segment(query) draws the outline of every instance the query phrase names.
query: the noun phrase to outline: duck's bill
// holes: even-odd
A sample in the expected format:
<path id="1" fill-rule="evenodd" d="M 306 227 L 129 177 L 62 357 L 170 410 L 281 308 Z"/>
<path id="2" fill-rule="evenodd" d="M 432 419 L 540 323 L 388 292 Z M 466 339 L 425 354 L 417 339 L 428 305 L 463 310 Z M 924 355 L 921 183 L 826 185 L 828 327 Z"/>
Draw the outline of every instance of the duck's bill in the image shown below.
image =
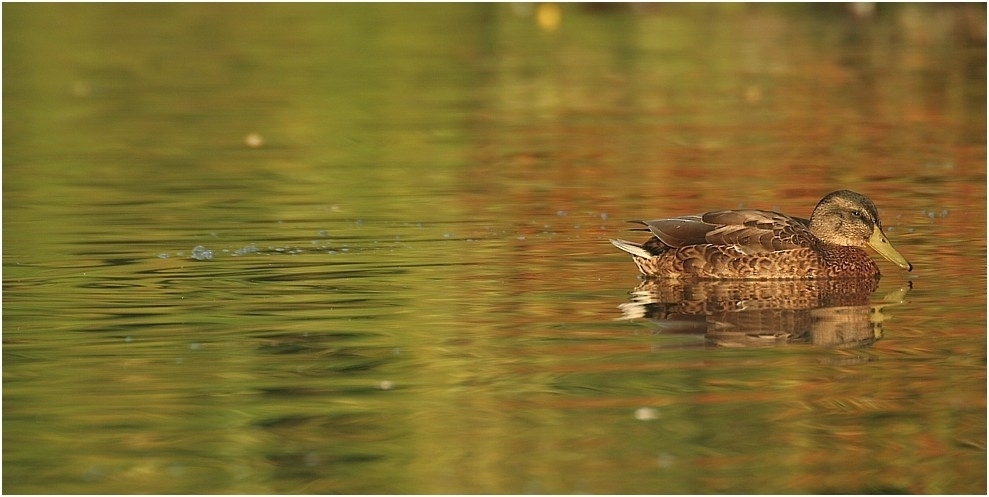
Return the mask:
<path id="1" fill-rule="evenodd" d="M 888 241 L 885 235 L 880 228 L 876 226 L 867 244 L 885 258 L 890 261 L 896 264 L 900 267 L 909 271 L 912 271 L 912 265 L 897 251 L 893 247 Z"/>

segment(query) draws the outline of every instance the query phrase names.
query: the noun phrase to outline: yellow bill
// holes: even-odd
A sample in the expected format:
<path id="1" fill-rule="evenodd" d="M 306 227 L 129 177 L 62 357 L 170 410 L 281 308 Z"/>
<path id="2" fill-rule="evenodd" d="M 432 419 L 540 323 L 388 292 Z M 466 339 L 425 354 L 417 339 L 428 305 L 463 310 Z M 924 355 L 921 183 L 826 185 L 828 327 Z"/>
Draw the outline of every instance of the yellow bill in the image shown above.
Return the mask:
<path id="1" fill-rule="evenodd" d="M 886 259 L 909 271 L 912 271 L 912 266 L 888 241 L 885 235 L 877 224 L 867 244 Z"/>

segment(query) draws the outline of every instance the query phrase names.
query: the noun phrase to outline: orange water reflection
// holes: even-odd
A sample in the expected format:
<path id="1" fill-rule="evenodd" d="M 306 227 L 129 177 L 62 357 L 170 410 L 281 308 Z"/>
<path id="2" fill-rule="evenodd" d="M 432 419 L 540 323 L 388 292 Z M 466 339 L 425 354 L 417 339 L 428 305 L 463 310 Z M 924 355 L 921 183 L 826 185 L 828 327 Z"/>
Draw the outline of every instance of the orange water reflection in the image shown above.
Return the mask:
<path id="1" fill-rule="evenodd" d="M 878 285 L 875 280 L 853 281 L 677 281 L 656 279 L 645 281 L 632 291 L 631 301 L 620 305 L 624 319 L 648 318 L 655 324 L 658 332 L 696 334 L 706 337 L 706 343 L 728 347 L 746 347 L 806 343 L 822 346 L 845 347 L 867 346 L 882 337 L 883 307 L 902 303 L 908 289 L 896 290 L 882 299 L 886 304 L 870 305 L 870 296 Z"/>

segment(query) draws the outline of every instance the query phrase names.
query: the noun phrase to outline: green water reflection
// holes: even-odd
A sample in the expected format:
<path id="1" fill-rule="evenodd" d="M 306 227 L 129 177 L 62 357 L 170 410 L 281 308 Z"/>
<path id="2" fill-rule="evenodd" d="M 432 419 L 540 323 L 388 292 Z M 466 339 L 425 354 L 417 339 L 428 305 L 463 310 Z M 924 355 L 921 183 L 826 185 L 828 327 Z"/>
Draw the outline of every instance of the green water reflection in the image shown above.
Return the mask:
<path id="1" fill-rule="evenodd" d="M 986 235 L 985 5 L 884 4 L 858 15 L 844 5 L 533 5 L 3 4 L 3 491 L 10 493 L 775 493 L 848 492 L 985 493 Z M 884 276 L 875 292 L 826 292 L 830 319 L 882 325 L 882 332 L 840 345 L 799 339 L 770 347 L 706 346 L 712 336 L 665 333 L 645 318 L 623 319 L 639 288 L 634 265 L 606 241 L 627 234 L 624 220 L 738 207 L 771 208 L 806 217 L 822 194 L 840 187 L 863 192 L 877 202 L 888 236 L 917 269 L 908 274 L 880 261 Z M 802 325 L 760 316 L 768 328 L 797 332 Z M 196 245 L 214 252 L 209 261 L 190 258 Z"/>

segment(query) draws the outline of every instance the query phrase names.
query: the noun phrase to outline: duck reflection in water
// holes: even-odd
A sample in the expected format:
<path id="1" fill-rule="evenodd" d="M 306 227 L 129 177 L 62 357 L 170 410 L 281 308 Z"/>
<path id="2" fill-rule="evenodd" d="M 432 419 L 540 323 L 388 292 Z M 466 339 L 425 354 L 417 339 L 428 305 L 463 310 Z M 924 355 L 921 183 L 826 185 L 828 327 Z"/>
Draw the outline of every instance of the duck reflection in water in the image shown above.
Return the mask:
<path id="1" fill-rule="evenodd" d="M 658 332 L 676 334 L 694 334 L 705 337 L 704 344 L 729 347 L 753 347 L 803 343 L 844 348 L 869 346 L 883 335 L 883 323 L 888 317 L 882 312 L 885 307 L 902 303 L 909 288 L 903 288 L 890 292 L 878 303 L 870 303 L 870 296 L 879 283 L 875 280 L 783 280 L 777 281 L 648 279 L 632 291 L 630 302 L 619 305 L 625 319 L 648 318 L 656 323 Z"/>
<path id="2" fill-rule="evenodd" d="M 717 211 L 650 221 L 634 221 L 653 236 L 642 244 L 612 239 L 611 244 L 630 254 L 646 281 L 632 292 L 632 302 L 621 305 L 625 318 L 647 317 L 659 320 L 664 331 L 701 333 L 718 345 L 742 346 L 800 342 L 840 346 L 870 345 L 881 335 L 882 307 L 901 301 L 907 290 L 892 292 L 878 307 L 870 304 L 869 296 L 876 290 L 880 276 L 879 268 L 863 247 L 869 247 L 903 269 L 912 270 L 912 265 L 888 242 L 872 200 L 847 189 L 828 193 L 815 207 L 809 220 L 769 211 L 750 209 Z"/>

